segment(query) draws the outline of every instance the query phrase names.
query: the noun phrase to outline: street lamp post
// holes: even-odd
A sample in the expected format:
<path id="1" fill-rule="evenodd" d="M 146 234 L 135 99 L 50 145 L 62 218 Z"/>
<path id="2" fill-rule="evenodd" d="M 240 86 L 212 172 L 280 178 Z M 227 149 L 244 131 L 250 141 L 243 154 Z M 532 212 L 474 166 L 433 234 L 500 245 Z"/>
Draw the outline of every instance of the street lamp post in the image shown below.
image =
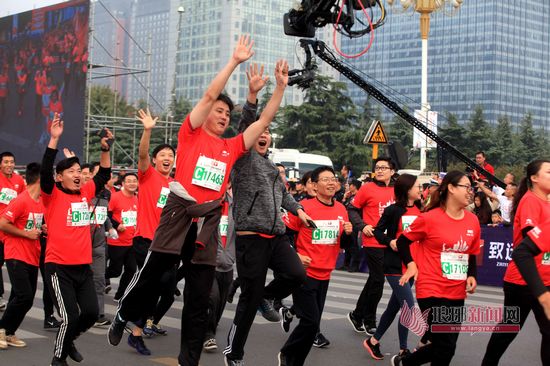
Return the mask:
<path id="1" fill-rule="evenodd" d="M 185 8 L 181 5 L 177 9 L 179 17 L 178 22 L 177 39 L 174 70 L 173 79 L 173 85 L 171 93 L 171 102 L 169 107 L 168 120 L 168 125 L 169 133 L 165 133 L 165 143 L 172 144 L 172 127 L 174 119 L 176 112 L 176 105 L 177 101 L 176 96 L 177 70 L 178 62 L 180 58 L 179 49 L 180 51 L 181 37 L 181 33 L 182 17 L 185 12 Z"/>
<path id="2" fill-rule="evenodd" d="M 430 19 L 431 15 L 434 11 L 443 10 L 449 6 L 454 8 L 453 14 L 462 4 L 464 0 L 401 0 L 400 3 L 404 10 L 413 9 L 420 14 L 420 27 L 422 47 L 421 91 L 421 110 L 426 122 L 428 121 L 428 112 L 431 108 L 428 101 L 428 40 L 430 28 Z M 420 148 L 420 170 L 423 171 L 426 169 L 426 155 L 427 147 L 425 146 Z M 389 5 L 392 6 L 395 0 L 388 0 Z"/>

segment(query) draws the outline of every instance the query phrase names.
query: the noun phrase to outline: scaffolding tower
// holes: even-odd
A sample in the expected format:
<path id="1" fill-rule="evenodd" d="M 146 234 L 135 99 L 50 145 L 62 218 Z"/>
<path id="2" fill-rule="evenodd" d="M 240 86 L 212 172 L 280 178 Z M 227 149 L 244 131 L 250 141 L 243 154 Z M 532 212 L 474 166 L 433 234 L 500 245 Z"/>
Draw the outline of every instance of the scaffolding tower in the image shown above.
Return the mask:
<path id="1" fill-rule="evenodd" d="M 151 84 L 152 38 L 149 34 L 147 50 L 140 45 L 128 30 L 105 4 L 102 0 L 90 2 L 89 53 L 89 62 L 87 76 L 86 106 L 84 131 L 85 135 L 84 156 L 86 161 L 90 161 L 90 141 L 102 128 L 109 128 L 116 135 L 117 131 L 130 131 L 132 135 L 131 149 L 125 148 L 115 139 L 112 149 L 111 158 L 113 167 L 121 166 L 121 161 L 115 161 L 115 150 L 122 151 L 122 155 L 131 162 L 131 166 L 125 163 L 126 167 L 137 167 L 137 150 L 142 129 L 141 123 L 136 118 L 121 115 L 117 115 L 117 107 L 119 92 L 117 88 L 117 78 L 133 78 L 145 93 L 145 101 L 147 106 L 153 106 L 167 117 L 163 120 L 157 120 L 156 129 L 163 131 L 165 143 L 172 144 L 172 133 L 177 133 L 180 123 L 173 120 L 174 112 L 170 109 L 175 99 L 175 70 L 174 74 L 174 86 L 172 90 L 172 104 L 162 105 L 151 93 Z M 95 18 L 98 11 L 104 12 L 107 19 L 112 19 L 117 29 L 122 31 L 135 52 L 139 52 L 147 57 L 147 68 L 142 68 L 135 67 L 118 55 L 110 51 L 108 46 L 96 36 L 95 23 Z M 92 88 L 95 80 L 114 78 L 113 115 L 106 115 L 101 113 L 97 105 L 92 100 Z M 102 62 L 98 61 L 94 56 L 99 49 L 108 57 Z M 147 74 L 146 84 L 137 76 L 142 74 Z M 175 50 L 179 49 L 180 29 L 178 29 L 178 46 Z M 182 26 L 180 21 L 177 26 Z M 115 39 L 115 43 L 121 41 Z"/>

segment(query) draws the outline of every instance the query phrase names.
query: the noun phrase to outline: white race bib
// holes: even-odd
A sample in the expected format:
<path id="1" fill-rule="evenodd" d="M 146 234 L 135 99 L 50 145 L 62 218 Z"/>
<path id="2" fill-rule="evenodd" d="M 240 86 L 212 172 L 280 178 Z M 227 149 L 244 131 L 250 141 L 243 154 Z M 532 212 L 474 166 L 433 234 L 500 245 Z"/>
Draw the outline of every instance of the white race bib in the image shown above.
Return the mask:
<path id="1" fill-rule="evenodd" d="M 203 156 L 200 156 L 195 167 L 192 179 L 192 184 L 214 190 L 219 192 L 223 184 L 225 176 L 227 164 L 223 162 Z"/>
<path id="2" fill-rule="evenodd" d="M 317 228 L 312 231 L 312 244 L 320 244 L 331 245 L 337 243 L 340 231 L 340 220 L 314 220 Z"/>
<path id="3" fill-rule="evenodd" d="M 225 215 L 221 217 L 219 225 L 219 230 L 220 236 L 225 237 L 227 237 L 228 227 L 228 216 Z"/>
<path id="4" fill-rule="evenodd" d="M 452 280 L 467 280 L 468 264 L 469 255 L 465 253 L 443 252 L 441 254 L 441 261 L 442 273 L 443 277 Z"/>
<path id="5" fill-rule="evenodd" d="M 544 252 L 542 258 L 542 265 L 550 266 L 550 252 Z"/>
<path id="6" fill-rule="evenodd" d="M 0 194 L 0 203 L 8 205 L 13 199 L 17 197 L 17 193 L 15 190 L 5 187 L 1 189 Z"/>
<path id="7" fill-rule="evenodd" d="M 408 216 L 403 215 L 401 219 L 402 223 L 402 230 L 405 231 L 414 221 L 417 217 L 417 216 Z"/>
<path id="8" fill-rule="evenodd" d="M 95 209 L 95 213 L 92 214 L 90 219 L 90 223 L 92 224 L 99 225 L 103 225 L 107 218 L 107 207 L 101 206 L 97 206 Z"/>
<path id="9" fill-rule="evenodd" d="M 166 204 L 168 196 L 170 192 L 170 189 L 167 187 L 162 187 L 161 190 L 160 195 L 157 202 L 156 207 L 163 208 Z"/>
<path id="10" fill-rule="evenodd" d="M 33 229 L 41 229 L 43 220 L 43 213 L 34 213 L 30 212 L 28 216 L 27 221 L 24 228 L 25 231 L 29 231 Z"/>
<path id="11" fill-rule="evenodd" d="M 84 226 L 88 226 L 90 223 L 90 218 L 91 214 L 89 210 L 87 202 L 72 202 L 71 205 L 71 215 L 68 225 L 77 227 Z"/>
<path id="12" fill-rule="evenodd" d="M 122 224 L 126 227 L 136 226 L 137 220 L 137 211 L 123 211 L 121 212 Z"/>

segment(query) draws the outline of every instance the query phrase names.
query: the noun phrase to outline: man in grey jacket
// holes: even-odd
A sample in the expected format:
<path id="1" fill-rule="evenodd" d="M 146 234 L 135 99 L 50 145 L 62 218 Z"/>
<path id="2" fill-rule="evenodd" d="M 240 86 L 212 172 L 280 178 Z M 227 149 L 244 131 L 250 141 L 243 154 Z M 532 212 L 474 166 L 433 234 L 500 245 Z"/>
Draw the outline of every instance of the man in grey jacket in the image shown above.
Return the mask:
<path id="1" fill-rule="evenodd" d="M 228 347 L 224 350 L 226 366 L 244 365 L 244 346 L 258 307 L 265 298 L 272 307 L 273 299 L 281 299 L 288 296 L 305 281 L 305 272 L 301 262 L 285 234 L 286 229 L 281 217 L 281 207 L 296 215 L 308 226 L 309 217 L 287 191 L 276 166 L 268 158 L 268 149 L 271 143 L 271 135 L 268 127 L 258 139 L 253 149 L 242 157 L 235 163 L 231 176 L 234 198 L 233 213 L 236 235 L 236 257 L 237 269 L 241 286 L 241 291 L 235 317 L 228 336 Z M 275 271 L 275 279 L 264 288 L 268 267 Z M 241 130 L 247 126 L 240 126 Z"/>

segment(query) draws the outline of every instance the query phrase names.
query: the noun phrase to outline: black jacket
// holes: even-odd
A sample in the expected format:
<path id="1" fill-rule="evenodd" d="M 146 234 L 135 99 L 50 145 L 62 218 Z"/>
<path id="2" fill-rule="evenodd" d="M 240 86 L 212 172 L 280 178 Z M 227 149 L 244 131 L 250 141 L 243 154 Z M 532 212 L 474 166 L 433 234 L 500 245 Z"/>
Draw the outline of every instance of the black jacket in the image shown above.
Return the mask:
<path id="1" fill-rule="evenodd" d="M 374 230 L 374 235 L 377 241 L 381 244 L 387 246 L 384 253 L 384 274 L 401 275 L 402 273 L 402 262 L 397 251 L 394 251 L 390 246 L 391 240 L 396 239 L 397 232 L 399 227 L 399 222 L 401 218 L 407 210 L 403 207 L 393 204 L 387 207 L 386 207 L 378 223 Z"/>

